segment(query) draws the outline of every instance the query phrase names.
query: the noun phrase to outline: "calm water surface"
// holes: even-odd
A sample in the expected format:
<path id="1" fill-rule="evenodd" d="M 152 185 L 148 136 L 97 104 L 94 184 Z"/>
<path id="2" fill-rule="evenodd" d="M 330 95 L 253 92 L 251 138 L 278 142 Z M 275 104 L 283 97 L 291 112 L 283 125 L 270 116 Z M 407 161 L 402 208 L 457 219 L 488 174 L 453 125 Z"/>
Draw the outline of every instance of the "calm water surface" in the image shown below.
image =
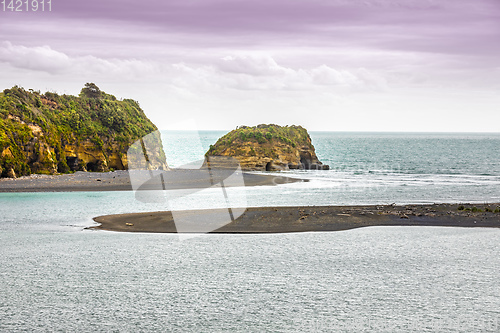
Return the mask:
<path id="1" fill-rule="evenodd" d="M 85 226 L 93 225 L 92 217 L 106 214 L 170 209 L 169 205 L 139 203 L 130 192 L 44 193 L 0 194 L 0 331 L 139 331 L 246 332 L 250 331 L 301 332 L 500 332 L 500 247 L 500 230 L 432 227 L 373 227 L 340 232 L 263 235 L 207 235 L 182 241 L 174 234 L 132 234 L 84 230 Z M 388 203 L 460 201 L 499 202 L 500 172 L 500 135 L 311 133 L 320 160 L 333 166 L 330 172 L 295 172 L 294 176 L 313 179 L 308 183 L 230 190 L 236 196 L 244 190 L 249 206 Z M 175 166 L 192 161 L 220 136 L 220 132 L 202 132 L 201 139 L 181 133 L 164 133 L 169 164 Z M 204 190 L 177 205 L 176 209 L 217 207 L 212 190 Z M 175 140 L 184 142 L 184 149 L 173 149 Z"/>

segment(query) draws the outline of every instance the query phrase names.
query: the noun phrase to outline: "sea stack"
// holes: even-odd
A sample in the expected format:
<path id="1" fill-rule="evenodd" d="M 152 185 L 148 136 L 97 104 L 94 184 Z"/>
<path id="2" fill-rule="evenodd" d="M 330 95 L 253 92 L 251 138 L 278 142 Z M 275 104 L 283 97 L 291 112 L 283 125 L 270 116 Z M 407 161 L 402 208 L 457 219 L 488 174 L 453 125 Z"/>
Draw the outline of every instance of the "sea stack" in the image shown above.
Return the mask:
<path id="1" fill-rule="evenodd" d="M 329 166 L 320 162 L 317 157 L 309 135 L 306 129 L 300 126 L 280 126 L 273 124 L 262 124 L 255 127 L 241 126 L 223 136 L 207 151 L 206 155 L 210 162 L 210 157 L 232 157 L 238 160 L 242 169 L 248 171 L 273 171 L 294 169 L 319 170 L 328 170 Z"/>

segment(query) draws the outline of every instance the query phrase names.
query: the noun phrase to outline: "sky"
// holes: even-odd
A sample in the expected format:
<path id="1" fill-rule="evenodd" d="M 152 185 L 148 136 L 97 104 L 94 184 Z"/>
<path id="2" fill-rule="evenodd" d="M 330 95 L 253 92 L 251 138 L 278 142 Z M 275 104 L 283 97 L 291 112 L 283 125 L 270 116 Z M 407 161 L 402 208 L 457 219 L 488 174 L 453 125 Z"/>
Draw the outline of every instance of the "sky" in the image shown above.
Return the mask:
<path id="1" fill-rule="evenodd" d="M 94 82 L 104 91 L 117 97 L 137 99 L 148 116 L 160 129 L 195 129 L 231 130 L 237 126 L 270 123 L 282 125 L 301 125 L 312 131 L 481 132 L 500 132 L 500 0 L 152 0 L 146 1 L 116 0 L 52 0 L 51 11 L 23 12 L 0 11 L 0 90 L 17 85 L 30 89 L 77 95 L 86 82 Z"/>

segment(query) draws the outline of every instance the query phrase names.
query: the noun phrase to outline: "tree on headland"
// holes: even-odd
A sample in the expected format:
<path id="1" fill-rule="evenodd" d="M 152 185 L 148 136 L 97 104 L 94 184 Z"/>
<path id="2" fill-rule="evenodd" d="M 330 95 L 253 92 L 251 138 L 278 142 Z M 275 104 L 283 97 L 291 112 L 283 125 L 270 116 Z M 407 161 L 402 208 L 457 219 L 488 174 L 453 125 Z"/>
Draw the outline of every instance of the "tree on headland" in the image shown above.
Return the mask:
<path id="1" fill-rule="evenodd" d="M 96 99 L 100 99 L 102 95 L 102 93 L 98 86 L 97 85 L 93 83 L 86 83 L 84 87 L 81 91 L 80 93 L 80 97 L 83 97 Z"/>

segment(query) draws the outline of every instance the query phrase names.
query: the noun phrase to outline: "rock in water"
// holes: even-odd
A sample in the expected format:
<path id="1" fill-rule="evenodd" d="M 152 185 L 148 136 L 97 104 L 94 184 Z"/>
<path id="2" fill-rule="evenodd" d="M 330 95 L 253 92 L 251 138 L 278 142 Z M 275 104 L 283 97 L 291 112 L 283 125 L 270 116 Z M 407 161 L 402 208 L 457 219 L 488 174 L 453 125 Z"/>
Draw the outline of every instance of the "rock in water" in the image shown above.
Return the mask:
<path id="1" fill-rule="evenodd" d="M 211 157 L 218 157 L 223 156 L 236 158 L 240 163 L 242 170 L 272 171 L 294 169 L 305 169 L 328 170 L 329 166 L 321 163 L 317 157 L 309 135 L 306 129 L 300 126 L 280 126 L 272 124 L 263 124 L 253 127 L 241 126 L 225 135 L 218 140 L 215 145 L 211 145 L 206 155 L 212 167 L 222 166 L 215 162 L 210 162 Z M 219 159 L 211 158 L 213 160 L 221 161 Z"/>
<path id="2" fill-rule="evenodd" d="M 34 173 L 61 173 L 73 171 L 102 171 L 127 169 L 127 148 L 135 141 L 157 130 L 156 126 L 148 119 L 136 101 L 130 99 L 118 100 L 113 96 L 102 91 L 94 84 L 88 83 L 82 90 L 79 96 L 61 95 L 49 92 L 44 94 L 31 90 L 27 91 L 17 86 L 0 92 L 0 177 L 13 177 L 27 175 Z M 154 153 L 149 157 L 152 167 L 162 169 L 167 169 L 160 136 L 152 149 Z"/>

